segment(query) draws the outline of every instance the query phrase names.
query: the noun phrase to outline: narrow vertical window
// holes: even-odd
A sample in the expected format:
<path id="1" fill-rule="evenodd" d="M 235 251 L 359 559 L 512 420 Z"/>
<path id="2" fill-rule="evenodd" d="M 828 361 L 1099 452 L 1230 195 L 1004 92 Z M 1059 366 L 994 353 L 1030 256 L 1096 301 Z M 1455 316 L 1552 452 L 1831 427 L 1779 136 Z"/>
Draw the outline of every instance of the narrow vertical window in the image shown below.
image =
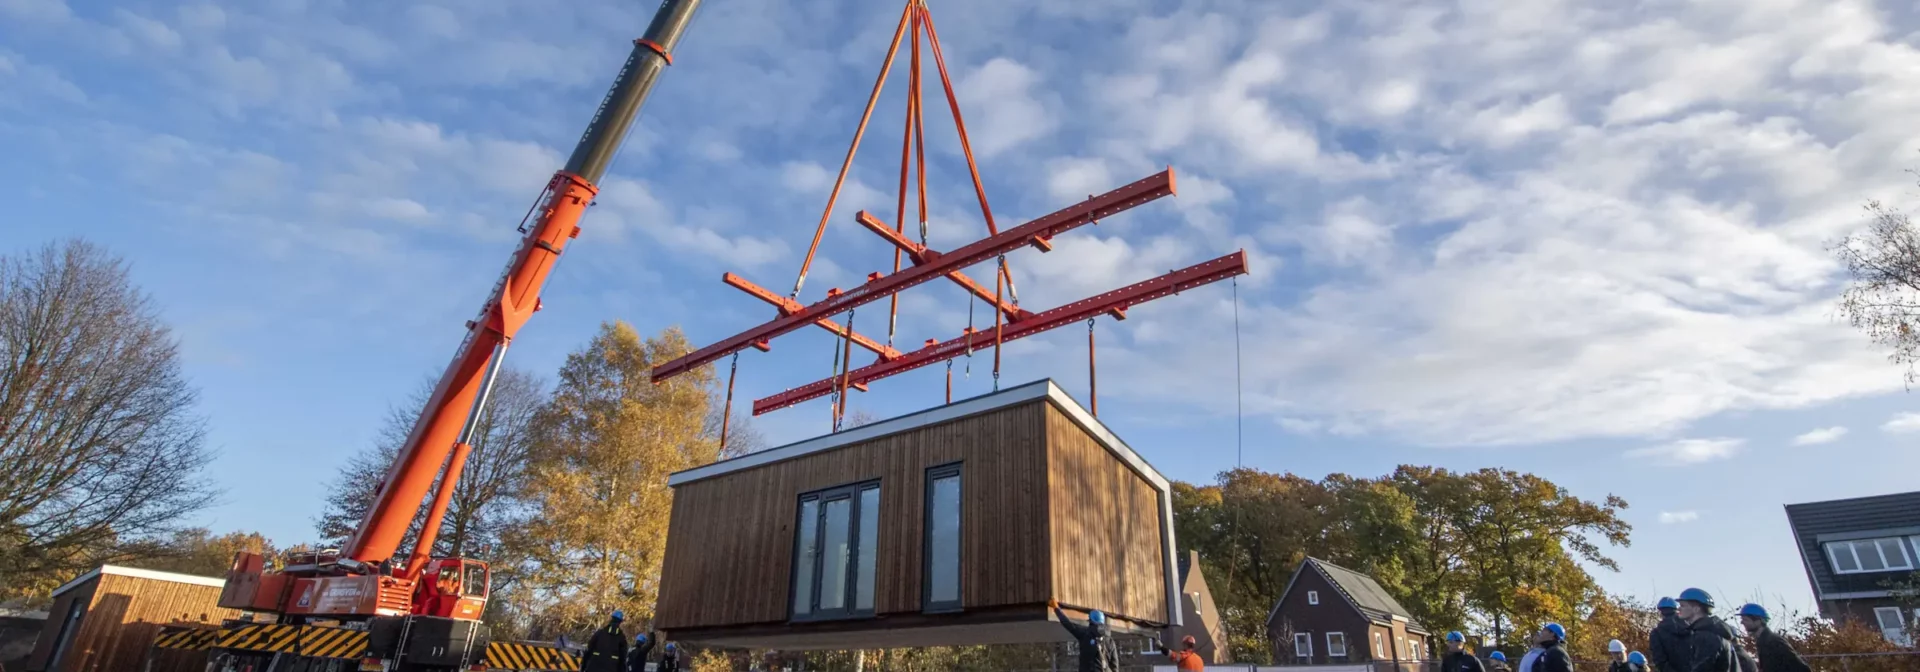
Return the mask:
<path id="1" fill-rule="evenodd" d="M 822 556 L 818 607 L 823 611 L 839 611 L 845 609 L 847 578 L 851 551 L 849 526 L 850 520 L 851 499 L 846 496 L 829 500 L 823 505 L 822 528 Z"/>
<path id="2" fill-rule="evenodd" d="M 880 501 L 880 489 L 876 486 L 861 489 L 858 504 L 859 525 L 856 540 L 856 568 L 854 610 L 858 612 L 871 612 L 874 607 L 874 588 Z"/>
<path id="3" fill-rule="evenodd" d="M 926 501 L 925 588 L 925 609 L 929 611 L 955 610 L 961 608 L 960 581 L 961 538 L 961 465 L 954 464 L 931 468 L 928 472 Z"/>
<path id="4" fill-rule="evenodd" d="M 792 610 L 795 615 L 804 616 L 811 613 L 813 595 L 812 588 L 816 579 L 814 559 L 817 555 L 816 537 L 818 510 L 818 498 L 810 498 L 801 501 L 797 533 L 797 541 Z"/>

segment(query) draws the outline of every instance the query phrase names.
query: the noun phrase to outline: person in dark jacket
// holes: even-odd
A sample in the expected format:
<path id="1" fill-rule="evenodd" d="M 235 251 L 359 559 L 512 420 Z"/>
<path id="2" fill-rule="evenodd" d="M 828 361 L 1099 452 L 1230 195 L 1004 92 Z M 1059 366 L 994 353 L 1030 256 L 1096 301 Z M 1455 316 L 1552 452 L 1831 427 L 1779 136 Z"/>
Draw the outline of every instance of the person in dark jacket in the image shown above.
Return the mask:
<path id="1" fill-rule="evenodd" d="M 1757 604 L 1748 603 L 1738 611 L 1740 623 L 1755 643 L 1760 672 L 1812 672 L 1809 664 L 1779 635 L 1768 627 L 1770 616 L 1764 608 Z"/>
<path id="2" fill-rule="evenodd" d="M 1687 631 L 1685 622 L 1677 614 L 1678 602 L 1670 597 L 1662 597 L 1657 604 L 1661 619 L 1652 630 L 1649 638 L 1647 658 L 1657 672 L 1687 672 L 1687 661 L 1690 655 L 1686 639 Z"/>
<path id="3" fill-rule="evenodd" d="M 624 617 L 623 611 L 615 609 L 606 625 L 594 633 L 590 640 L 580 668 L 581 672 L 624 672 L 627 652 L 626 639 L 621 627 Z"/>
<path id="4" fill-rule="evenodd" d="M 1521 672 L 1574 672 L 1571 657 L 1565 649 L 1566 637 L 1565 627 L 1557 623 L 1548 623 L 1541 629 L 1542 651 L 1533 664 L 1533 669 Z"/>
<path id="5" fill-rule="evenodd" d="M 1113 644 L 1110 628 L 1103 613 L 1098 610 L 1090 611 L 1087 624 L 1083 625 L 1076 623 L 1061 610 L 1056 600 L 1049 599 L 1049 605 L 1059 622 L 1078 641 L 1079 672 L 1117 672 L 1120 668 L 1117 650 Z"/>
<path id="6" fill-rule="evenodd" d="M 1609 672 L 1648 672 L 1647 659 L 1641 652 L 1635 651 L 1628 653 L 1625 663 L 1617 663 Z"/>
<path id="7" fill-rule="evenodd" d="M 1510 672 L 1507 656 L 1501 651 L 1495 650 L 1488 655 L 1488 659 L 1485 665 L 1487 672 Z"/>
<path id="8" fill-rule="evenodd" d="M 675 642 L 666 642 L 664 645 L 662 659 L 657 669 L 661 672 L 677 672 L 681 669 L 680 666 L 681 652 Z"/>
<path id="9" fill-rule="evenodd" d="M 1458 631 L 1448 632 L 1445 638 L 1448 652 L 1442 659 L 1439 672 L 1487 672 L 1480 660 L 1465 649 L 1465 639 L 1463 633 Z"/>
<path id="10" fill-rule="evenodd" d="M 1735 643 L 1736 635 L 1728 624 L 1711 614 L 1714 603 L 1710 594 L 1698 588 L 1689 588 L 1681 593 L 1678 600 L 1680 617 L 1687 623 L 1688 654 L 1681 669 L 1685 672 L 1740 672 L 1740 660 Z"/>
<path id="11" fill-rule="evenodd" d="M 626 672 L 646 672 L 646 666 L 655 641 L 654 633 L 643 633 L 635 636 L 635 641 L 627 657 Z"/>

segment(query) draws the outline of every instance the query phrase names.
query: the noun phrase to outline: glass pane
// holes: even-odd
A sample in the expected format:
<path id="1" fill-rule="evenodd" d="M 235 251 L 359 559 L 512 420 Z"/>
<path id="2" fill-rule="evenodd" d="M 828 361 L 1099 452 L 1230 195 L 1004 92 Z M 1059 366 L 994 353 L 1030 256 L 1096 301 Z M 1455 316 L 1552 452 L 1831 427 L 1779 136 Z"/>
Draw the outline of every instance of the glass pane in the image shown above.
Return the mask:
<path id="1" fill-rule="evenodd" d="M 1882 560 L 1877 546 L 1872 540 L 1866 541 L 1856 541 L 1851 544 L 1863 571 L 1876 571 L 1883 570 L 1887 567 Z"/>
<path id="2" fill-rule="evenodd" d="M 840 610 L 846 608 L 847 588 L 846 584 L 850 550 L 849 533 L 851 499 L 843 497 L 825 503 L 822 537 L 822 551 L 819 608 L 824 611 Z"/>
<path id="3" fill-rule="evenodd" d="M 1853 556 L 1850 542 L 1837 542 L 1828 545 L 1829 553 L 1835 564 L 1836 570 L 1846 572 L 1857 571 L 1859 567 Z"/>
<path id="4" fill-rule="evenodd" d="M 960 518 L 960 480 L 958 475 L 936 478 L 932 483 L 929 517 L 929 570 L 930 600 L 935 603 L 959 602 Z"/>
<path id="5" fill-rule="evenodd" d="M 1880 551 L 1889 568 L 1900 569 L 1911 568 L 1910 563 L 1906 562 L 1905 551 L 1900 540 L 1895 537 L 1876 540 Z"/>
<path id="6" fill-rule="evenodd" d="M 793 595 L 793 612 L 797 615 L 811 614 L 815 561 L 817 554 L 817 500 L 808 500 L 801 503 L 799 516 L 797 553 Z"/>
<path id="7" fill-rule="evenodd" d="M 860 522 L 859 526 L 855 591 L 855 610 L 870 611 L 874 608 L 874 584 L 880 498 L 880 489 L 875 487 L 863 490 L 860 495 L 859 510 Z"/>

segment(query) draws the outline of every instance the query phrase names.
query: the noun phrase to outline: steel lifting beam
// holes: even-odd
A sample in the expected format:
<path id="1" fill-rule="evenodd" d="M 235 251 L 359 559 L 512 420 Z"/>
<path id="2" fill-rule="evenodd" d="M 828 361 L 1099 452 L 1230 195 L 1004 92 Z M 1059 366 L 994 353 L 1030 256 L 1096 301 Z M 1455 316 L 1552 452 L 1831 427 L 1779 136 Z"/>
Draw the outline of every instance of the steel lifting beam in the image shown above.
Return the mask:
<path id="1" fill-rule="evenodd" d="M 798 302 L 773 292 L 732 273 L 724 273 L 723 282 L 775 306 L 784 317 L 804 309 Z M 852 343 L 875 353 L 883 359 L 893 359 L 902 355 L 899 351 L 889 346 L 862 335 L 856 331 L 851 334 Z M 848 331 L 845 326 L 821 317 L 815 324 L 841 338 L 848 338 Z M 769 349 L 765 341 L 751 346 L 765 351 Z M 830 290 L 830 294 L 836 293 Z"/>
<path id="2" fill-rule="evenodd" d="M 942 253 L 909 240 L 866 211 L 859 211 L 855 217 L 857 222 L 895 246 L 904 253 L 917 265 L 929 263 L 939 258 Z M 1016 322 L 1033 314 L 996 297 L 994 293 L 957 269 L 944 274 L 970 293 L 992 305 L 997 305 L 1009 322 Z M 1030 241 L 1038 250 L 1050 251 L 1050 244 Z"/>
<path id="3" fill-rule="evenodd" d="M 1117 310 L 1246 273 L 1245 251 L 1237 252 L 1135 284 L 1036 314 L 1027 319 L 1004 326 L 1000 338 L 1003 343 L 1095 317 L 1103 313 Z M 863 384 L 963 355 L 970 351 L 992 346 L 992 332 L 976 331 L 942 343 L 933 343 L 895 359 L 876 363 L 844 374 L 848 383 Z M 758 400 L 753 404 L 753 414 L 759 415 L 830 394 L 841 379 L 831 377 Z"/>
<path id="4" fill-rule="evenodd" d="M 794 313 L 780 317 L 724 340 L 655 367 L 651 378 L 656 383 L 720 359 L 732 353 L 801 328 L 811 323 L 886 297 L 954 271 L 982 262 L 1025 245 L 1036 239 L 1042 240 L 1175 193 L 1174 171 L 1170 168 L 1159 173 L 946 253 L 929 263 L 877 278 L 836 296 L 829 296 Z"/>

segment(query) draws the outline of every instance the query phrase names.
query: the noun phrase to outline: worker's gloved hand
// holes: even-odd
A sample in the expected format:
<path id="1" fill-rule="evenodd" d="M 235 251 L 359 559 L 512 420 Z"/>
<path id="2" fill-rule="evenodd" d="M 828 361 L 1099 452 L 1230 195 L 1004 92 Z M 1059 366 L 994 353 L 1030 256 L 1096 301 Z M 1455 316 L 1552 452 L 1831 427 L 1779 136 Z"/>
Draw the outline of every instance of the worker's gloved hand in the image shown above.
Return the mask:
<path id="1" fill-rule="evenodd" d="M 1048 602 L 1048 607 L 1051 609 L 1058 609 L 1059 605 L 1056 599 L 1050 598 Z"/>

